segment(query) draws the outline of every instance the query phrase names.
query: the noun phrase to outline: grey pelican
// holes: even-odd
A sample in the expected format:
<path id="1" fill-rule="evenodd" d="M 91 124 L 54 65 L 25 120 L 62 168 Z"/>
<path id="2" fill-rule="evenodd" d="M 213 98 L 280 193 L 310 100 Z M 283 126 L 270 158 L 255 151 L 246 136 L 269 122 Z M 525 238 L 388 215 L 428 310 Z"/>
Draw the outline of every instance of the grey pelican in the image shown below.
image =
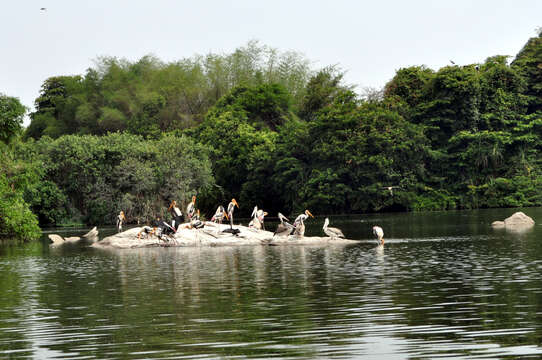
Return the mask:
<path id="1" fill-rule="evenodd" d="M 345 238 L 345 237 L 341 230 L 337 228 L 333 227 L 328 227 L 329 223 L 329 220 L 326 216 L 325 221 L 323 227 L 323 229 L 324 233 L 333 239 L 334 238 Z"/>
<path id="2" fill-rule="evenodd" d="M 125 220 L 125 216 L 123 211 L 120 211 L 119 215 L 117 216 L 117 220 L 116 224 L 119 234 L 122 230 L 122 225 Z"/>
<path id="3" fill-rule="evenodd" d="M 260 208 L 259 210 L 257 206 L 255 206 L 251 215 L 252 219 L 249 225 L 250 228 L 254 228 L 258 230 L 265 230 L 264 221 L 264 217 L 268 215 L 269 214 L 261 209 Z"/>
<path id="4" fill-rule="evenodd" d="M 215 213 L 211 219 L 211 221 L 216 222 L 221 225 L 222 223 L 223 218 L 226 217 L 227 219 L 227 215 L 223 206 L 221 205 L 219 205 Z"/>
<path id="5" fill-rule="evenodd" d="M 382 228 L 378 226 L 373 226 L 372 230 L 374 235 L 377 239 L 378 240 L 380 245 L 383 245 L 384 243 L 384 238 L 383 240 L 384 233 Z"/>
<path id="6" fill-rule="evenodd" d="M 192 200 L 188 205 L 186 209 L 187 217 L 188 215 L 188 220 L 191 221 L 191 220 L 194 215 L 196 211 L 195 204 L 196 200 L 196 196 L 192 196 Z"/>
<path id="7" fill-rule="evenodd" d="M 273 235 L 274 237 L 275 235 L 282 236 L 286 236 L 290 235 L 290 234 L 294 228 L 294 226 L 288 222 L 290 220 L 289 219 L 279 212 L 278 217 L 281 223 L 279 224 L 278 225 L 276 230 Z"/>
<path id="8" fill-rule="evenodd" d="M 304 213 L 299 215 L 295 220 L 293 225 L 294 227 L 294 235 L 300 236 L 304 236 L 305 228 L 304 222 L 309 216 L 314 218 L 314 217 L 310 212 L 310 211 L 306 209 Z"/>
<path id="9" fill-rule="evenodd" d="M 230 222 L 230 228 L 233 228 L 233 213 L 236 205 L 238 209 L 239 207 L 239 206 L 235 198 L 234 197 L 228 205 L 227 212 Z"/>

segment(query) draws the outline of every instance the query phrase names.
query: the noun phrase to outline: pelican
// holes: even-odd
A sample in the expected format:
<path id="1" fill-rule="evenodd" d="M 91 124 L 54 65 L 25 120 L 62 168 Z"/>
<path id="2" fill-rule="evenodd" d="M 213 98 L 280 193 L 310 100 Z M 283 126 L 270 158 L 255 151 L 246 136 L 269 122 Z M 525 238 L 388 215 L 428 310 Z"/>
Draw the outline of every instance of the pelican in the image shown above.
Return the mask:
<path id="1" fill-rule="evenodd" d="M 304 222 L 309 216 L 314 218 L 314 217 L 310 212 L 310 211 L 306 209 L 304 213 L 299 215 L 295 220 L 293 225 L 294 227 L 294 235 L 300 236 L 304 236 L 305 228 Z"/>
<path id="2" fill-rule="evenodd" d="M 380 245 L 383 245 L 384 243 L 384 238 L 383 240 L 384 233 L 382 228 L 378 226 L 373 226 L 372 230 L 374 235 L 377 239 L 378 240 Z"/>
<path id="3" fill-rule="evenodd" d="M 188 220 L 190 221 L 194 215 L 196 211 L 195 204 L 196 200 L 196 196 L 192 196 L 192 200 L 188 205 L 186 209 L 187 217 L 188 215 Z"/>
<path id="4" fill-rule="evenodd" d="M 228 205 L 227 209 L 227 213 L 229 217 L 230 223 L 230 228 L 233 228 L 233 213 L 236 205 L 238 209 L 239 207 L 239 206 L 235 198 L 234 197 Z"/>
<path id="5" fill-rule="evenodd" d="M 249 227 L 259 230 L 265 230 L 264 221 L 264 217 L 268 215 L 268 213 L 264 211 L 256 206 L 255 206 L 251 215 L 252 219 L 250 223 L 249 222 Z"/>
<path id="6" fill-rule="evenodd" d="M 345 238 L 345 237 L 341 230 L 337 228 L 333 227 L 328 227 L 329 223 L 329 220 L 326 216 L 325 221 L 323 227 L 323 229 L 324 233 L 333 239 L 334 238 Z"/>
<path id="7" fill-rule="evenodd" d="M 211 221 L 218 222 L 219 225 L 221 225 L 224 217 L 228 217 L 223 206 L 221 205 L 219 205 L 214 215 L 211 219 Z"/>
<path id="8" fill-rule="evenodd" d="M 277 228 L 273 235 L 274 237 L 275 235 L 282 236 L 286 236 L 290 235 L 290 234 L 294 228 L 294 226 L 288 222 L 290 220 L 289 219 L 279 212 L 278 215 L 279 221 L 280 219 L 280 224 L 278 224 Z"/>

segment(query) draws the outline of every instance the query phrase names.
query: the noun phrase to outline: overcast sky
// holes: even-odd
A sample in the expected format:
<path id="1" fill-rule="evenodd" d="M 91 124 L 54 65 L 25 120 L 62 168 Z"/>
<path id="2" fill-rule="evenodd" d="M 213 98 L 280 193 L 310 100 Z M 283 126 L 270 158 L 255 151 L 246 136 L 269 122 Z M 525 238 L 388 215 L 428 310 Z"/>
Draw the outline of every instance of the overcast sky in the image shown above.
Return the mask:
<path id="1" fill-rule="evenodd" d="M 542 0 L 489 1 L 464 0 L 404 1 L 378 0 L 367 1 L 321 0 L 215 0 L 150 0 L 146 1 L 84 0 L 21 0 L 1 2 L 0 7 L 0 93 L 17 97 L 31 109 L 44 80 L 50 76 L 81 74 L 94 65 L 93 60 L 102 55 L 114 56 L 134 61 L 147 54 L 152 54 L 167 62 L 210 52 L 228 53 L 252 39 L 281 51 L 296 50 L 312 61 L 314 69 L 337 63 L 347 72 L 346 81 L 361 90 L 366 87 L 381 88 L 394 74 L 397 69 L 413 65 L 425 65 L 436 70 L 449 64 L 452 59 L 458 65 L 481 62 L 493 55 L 515 55 L 542 24 Z"/>

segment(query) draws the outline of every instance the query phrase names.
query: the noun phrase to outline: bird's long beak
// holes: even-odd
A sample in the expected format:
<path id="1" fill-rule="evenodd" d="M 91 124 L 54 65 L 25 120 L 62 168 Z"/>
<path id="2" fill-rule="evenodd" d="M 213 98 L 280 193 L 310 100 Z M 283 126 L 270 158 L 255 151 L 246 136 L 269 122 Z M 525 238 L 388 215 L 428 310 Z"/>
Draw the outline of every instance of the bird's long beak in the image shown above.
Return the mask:
<path id="1" fill-rule="evenodd" d="M 225 212 L 224 215 L 227 220 L 229 220 L 229 218 L 227 214 Z"/>
<path id="2" fill-rule="evenodd" d="M 263 216 L 267 216 L 268 214 L 268 212 L 264 212 Z"/>
<path id="3" fill-rule="evenodd" d="M 306 214 L 314 218 L 314 217 L 309 210 L 306 210 Z"/>
<path id="4" fill-rule="evenodd" d="M 239 206 L 236 200 L 234 198 L 232 202 L 235 204 L 233 205 L 236 205 L 239 209 Z"/>

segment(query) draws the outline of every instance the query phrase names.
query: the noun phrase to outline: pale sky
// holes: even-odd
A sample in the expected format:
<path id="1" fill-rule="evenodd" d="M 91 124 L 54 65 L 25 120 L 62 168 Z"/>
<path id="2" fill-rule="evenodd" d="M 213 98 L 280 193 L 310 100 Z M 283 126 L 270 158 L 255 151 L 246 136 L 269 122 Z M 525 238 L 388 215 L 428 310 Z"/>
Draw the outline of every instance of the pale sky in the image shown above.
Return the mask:
<path id="1" fill-rule="evenodd" d="M 0 93 L 19 98 L 23 104 L 31 108 L 44 80 L 51 76 L 83 74 L 87 68 L 95 66 L 93 60 L 102 55 L 113 56 L 134 61 L 149 53 L 166 62 L 209 53 L 228 53 L 252 39 L 281 51 L 295 50 L 305 55 L 315 69 L 336 63 L 346 72 L 346 82 L 361 90 L 366 87 L 382 88 L 399 68 L 415 65 L 425 65 L 435 70 L 454 62 L 459 65 L 483 62 L 487 57 L 497 55 L 515 55 L 542 24 L 542 1 L 536 0 L 479 0 L 432 1 L 352 0 L 275 0 L 271 1 L 245 0 L 178 0 L 119 1 L 111 0 L 2 0 L 0 4 Z"/>

